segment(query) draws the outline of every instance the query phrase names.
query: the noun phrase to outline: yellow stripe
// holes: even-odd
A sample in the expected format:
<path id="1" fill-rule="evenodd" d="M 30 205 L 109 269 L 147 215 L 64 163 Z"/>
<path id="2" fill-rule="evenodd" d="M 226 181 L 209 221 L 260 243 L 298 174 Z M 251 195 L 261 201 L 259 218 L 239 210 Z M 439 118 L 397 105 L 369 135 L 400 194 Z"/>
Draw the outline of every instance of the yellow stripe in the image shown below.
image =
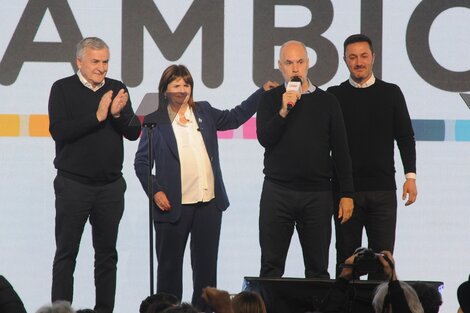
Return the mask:
<path id="1" fill-rule="evenodd" d="M 7 137 L 15 137 L 20 135 L 20 115 L 16 114 L 0 114 L 0 136 Z"/>
<path id="2" fill-rule="evenodd" d="M 50 137 L 49 128 L 49 119 L 47 114 L 33 114 L 29 115 L 9 114 L 0 114 L 0 137 L 16 137 L 20 136 L 39 137 Z"/>

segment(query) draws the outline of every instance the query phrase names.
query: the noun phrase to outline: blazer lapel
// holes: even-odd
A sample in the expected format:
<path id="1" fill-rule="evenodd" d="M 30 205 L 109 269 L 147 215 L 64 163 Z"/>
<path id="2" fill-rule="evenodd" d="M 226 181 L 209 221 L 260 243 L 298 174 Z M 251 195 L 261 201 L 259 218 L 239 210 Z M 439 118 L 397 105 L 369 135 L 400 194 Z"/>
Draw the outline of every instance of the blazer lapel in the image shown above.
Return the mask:
<path id="1" fill-rule="evenodd" d="M 196 121 L 198 125 L 198 128 L 201 133 L 205 146 L 209 156 L 213 155 L 212 146 L 210 145 L 210 141 L 209 139 L 210 137 L 208 124 L 209 120 L 206 116 L 204 111 L 202 110 L 200 106 L 196 106 L 195 115 Z"/>
<path id="2" fill-rule="evenodd" d="M 179 156 L 178 152 L 176 139 L 172 126 L 172 120 L 171 122 L 169 118 L 166 109 L 159 112 L 160 121 L 163 121 L 159 124 L 157 124 L 157 126 L 161 134 L 162 139 L 164 140 L 173 154 L 177 160 L 179 160 Z"/>

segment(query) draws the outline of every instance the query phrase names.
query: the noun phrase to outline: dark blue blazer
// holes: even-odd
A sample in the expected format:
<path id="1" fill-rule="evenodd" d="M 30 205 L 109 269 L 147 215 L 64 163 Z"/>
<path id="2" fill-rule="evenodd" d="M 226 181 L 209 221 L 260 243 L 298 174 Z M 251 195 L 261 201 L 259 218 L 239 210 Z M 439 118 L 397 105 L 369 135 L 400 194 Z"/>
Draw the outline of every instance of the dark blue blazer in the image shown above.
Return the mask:
<path id="1" fill-rule="evenodd" d="M 169 119 L 167 109 L 154 112 L 158 125 L 152 130 L 153 154 L 151 166 L 155 166 L 155 174 L 152 178 L 153 182 L 153 193 L 164 191 L 171 204 L 171 210 L 163 213 L 154 203 L 154 220 L 160 222 L 175 222 L 179 219 L 181 211 L 181 171 L 176 139 Z M 222 177 L 219 158 L 217 131 L 235 129 L 244 123 L 256 112 L 263 89 L 260 88 L 241 104 L 230 110 L 221 110 L 214 108 L 206 101 L 196 102 L 194 112 L 212 167 L 214 178 L 215 203 L 221 211 L 227 210 L 229 203 Z M 135 157 L 134 165 L 135 171 L 144 189 L 147 193 L 149 164 L 148 151 L 148 137 L 147 130 L 143 129 L 142 136 Z"/>

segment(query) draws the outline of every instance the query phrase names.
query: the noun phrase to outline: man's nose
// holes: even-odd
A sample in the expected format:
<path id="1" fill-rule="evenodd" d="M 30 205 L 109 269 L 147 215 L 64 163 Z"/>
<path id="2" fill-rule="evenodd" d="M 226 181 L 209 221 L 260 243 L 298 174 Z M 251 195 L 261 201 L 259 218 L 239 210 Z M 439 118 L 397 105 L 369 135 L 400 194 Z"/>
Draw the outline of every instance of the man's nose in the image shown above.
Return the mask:
<path id="1" fill-rule="evenodd" d="M 298 68 L 299 68 L 297 64 L 295 63 L 294 62 L 292 69 L 293 72 L 296 73 L 298 72 Z"/>
<path id="2" fill-rule="evenodd" d="M 104 63 L 100 63 L 98 66 L 99 71 L 103 73 L 104 72 L 106 71 L 106 65 Z"/>

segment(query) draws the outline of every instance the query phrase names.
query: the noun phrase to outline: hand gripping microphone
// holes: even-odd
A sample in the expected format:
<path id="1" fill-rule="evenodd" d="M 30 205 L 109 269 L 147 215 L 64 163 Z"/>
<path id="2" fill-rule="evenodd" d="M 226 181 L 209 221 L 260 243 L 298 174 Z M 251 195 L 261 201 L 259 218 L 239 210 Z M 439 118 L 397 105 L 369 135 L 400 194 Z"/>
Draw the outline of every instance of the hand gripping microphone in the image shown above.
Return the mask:
<path id="1" fill-rule="evenodd" d="M 293 91 L 299 94 L 299 99 L 302 92 L 302 81 L 300 77 L 298 76 L 294 76 L 291 80 L 291 81 L 287 83 L 286 89 L 287 93 L 289 91 Z M 291 110 L 295 104 L 295 102 L 288 102 L 287 106 L 287 110 Z"/>

